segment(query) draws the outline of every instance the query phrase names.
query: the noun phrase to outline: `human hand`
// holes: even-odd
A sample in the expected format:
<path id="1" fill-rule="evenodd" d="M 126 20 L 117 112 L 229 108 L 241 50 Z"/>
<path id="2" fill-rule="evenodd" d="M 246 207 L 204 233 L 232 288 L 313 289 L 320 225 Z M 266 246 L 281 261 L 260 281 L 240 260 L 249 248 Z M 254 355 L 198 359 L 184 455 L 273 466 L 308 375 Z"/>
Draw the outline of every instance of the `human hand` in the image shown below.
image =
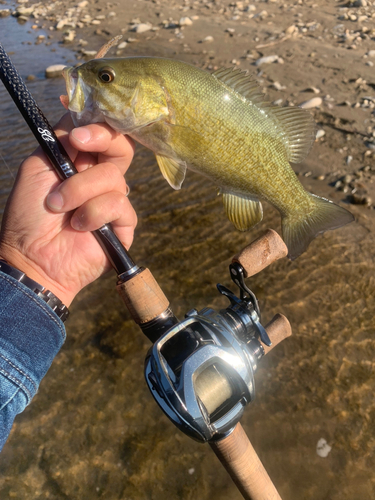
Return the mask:
<path id="1" fill-rule="evenodd" d="M 68 307 L 76 294 L 85 286 L 110 269 L 110 264 L 98 242 L 90 232 L 111 221 L 119 239 L 127 249 L 131 246 L 137 219 L 135 212 L 126 196 L 128 190 L 124 176 L 134 155 L 134 144 L 131 139 L 116 132 L 104 124 L 94 124 L 74 129 L 69 115 L 65 115 L 54 129 L 75 165 L 79 173 L 62 182 L 58 178 L 49 161 L 40 148 L 22 163 L 4 213 L 0 238 L 0 257 L 54 293 Z"/>

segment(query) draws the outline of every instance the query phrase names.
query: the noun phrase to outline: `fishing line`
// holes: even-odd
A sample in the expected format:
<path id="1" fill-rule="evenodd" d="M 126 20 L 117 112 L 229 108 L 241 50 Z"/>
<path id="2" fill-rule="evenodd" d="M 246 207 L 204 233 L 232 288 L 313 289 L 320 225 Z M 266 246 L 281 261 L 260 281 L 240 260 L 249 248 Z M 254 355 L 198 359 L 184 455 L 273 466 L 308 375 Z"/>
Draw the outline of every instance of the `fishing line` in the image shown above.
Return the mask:
<path id="1" fill-rule="evenodd" d="M 7 169 L 9 172 L 14 181 L 15 181 L 15 177 L 13 173 L 10 168 L 0 150 L 0 156 L 4 163 L 7 168 Z"/>

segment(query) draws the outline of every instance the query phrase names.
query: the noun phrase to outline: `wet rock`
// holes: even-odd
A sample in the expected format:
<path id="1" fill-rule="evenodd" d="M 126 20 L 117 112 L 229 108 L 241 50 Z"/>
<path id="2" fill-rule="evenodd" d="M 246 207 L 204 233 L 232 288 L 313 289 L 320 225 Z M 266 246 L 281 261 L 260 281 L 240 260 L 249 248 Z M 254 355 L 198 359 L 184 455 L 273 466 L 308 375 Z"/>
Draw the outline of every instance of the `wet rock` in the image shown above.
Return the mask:
<path id="1" fill-rule="evenodd" d="M 306 101 L 299 105 L 301 108 L 306 109 L 310 109 L 321 106 L 323 101 L 322 100 L 320 97 L 316 97 Z"/>
<path id="2" fill-rule="evenodd" d="M 53 78 L 62 76 L 62 71 L 66 66 L 67 65 L 60 64 L 56 64 L 54 65 L 48 66 L 45 71 L 45 77 L 48 78 Z"/>

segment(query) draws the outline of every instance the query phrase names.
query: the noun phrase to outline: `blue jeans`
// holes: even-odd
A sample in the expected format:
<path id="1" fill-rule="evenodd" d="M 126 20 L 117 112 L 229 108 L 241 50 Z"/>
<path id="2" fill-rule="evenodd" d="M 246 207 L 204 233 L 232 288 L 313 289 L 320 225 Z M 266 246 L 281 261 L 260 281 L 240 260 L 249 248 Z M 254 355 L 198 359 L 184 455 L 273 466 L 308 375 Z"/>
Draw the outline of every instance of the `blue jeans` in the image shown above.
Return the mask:
<path id="1" fill-rule="evenodd" d="M 10 432 L 15 416 L 24 410 L 38 390 L 39 385 L 65 340 L 65 330 L 64 325 L 54 312 L 35 294 L 28 288 L 11 277 L 0 272 L 0 450 L 1 450 Z"/>

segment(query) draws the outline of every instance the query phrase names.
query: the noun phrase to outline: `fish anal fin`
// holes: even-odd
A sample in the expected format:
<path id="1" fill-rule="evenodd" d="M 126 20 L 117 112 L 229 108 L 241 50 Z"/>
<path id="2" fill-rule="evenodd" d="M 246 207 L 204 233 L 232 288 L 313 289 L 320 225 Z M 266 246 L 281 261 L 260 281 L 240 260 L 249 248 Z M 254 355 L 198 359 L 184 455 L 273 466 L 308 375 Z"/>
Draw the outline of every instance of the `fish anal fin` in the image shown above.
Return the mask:
<path id="1" fill-rule="evenodd" d="M 230 193 L 223 192 L 223 203 L 227 216 L 237 229 L 241 231 L 246 231 L 261 221 L 263 217 L 263 209 L 260 201 L 254 197 L 244 197 Z"/>
<path id="2" fill-rule="evenodd" d="M 185 178 L 186 172 L 186 164 L 177 161 L 177 160 L 160 155 L 156 155 L 157 162 L 163 176 L 167 181 L 173 189 L 177 190 L 181 189 L 182 184 Z"/>
<path id="3" fill-rule="evenodd" d="M 306 214 L 300 214 L 287 216 L 282 218 L 282 232 L 283 238 L 288 248 L 288 257 L 293 260 L 303 253 L 307 248 L 310 243 L 317 235 L 329 230 L 336 229 L 355 220 L 354 217 L 349 211 L 338 205 L 326 199 L 310 194 L 312 203 L 312 209 Z"/>

